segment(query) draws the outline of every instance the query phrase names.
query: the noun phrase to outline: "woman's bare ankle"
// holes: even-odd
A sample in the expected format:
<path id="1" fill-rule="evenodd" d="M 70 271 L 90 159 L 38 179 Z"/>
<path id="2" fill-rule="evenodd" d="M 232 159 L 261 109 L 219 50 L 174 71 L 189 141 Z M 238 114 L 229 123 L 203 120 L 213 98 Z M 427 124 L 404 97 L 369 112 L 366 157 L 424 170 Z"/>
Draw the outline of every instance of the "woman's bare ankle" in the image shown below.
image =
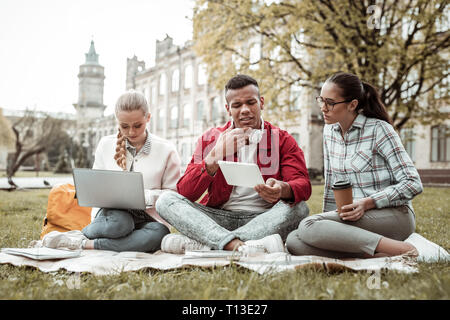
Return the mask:
<path id="1" fill-rule="evenodd" d="M 237 250 L 238 247 L 244 244 L 244 242 L 237 238 L 236 238 L 232 240 L 224 246 L 224 250 L 232 251 Z"/>

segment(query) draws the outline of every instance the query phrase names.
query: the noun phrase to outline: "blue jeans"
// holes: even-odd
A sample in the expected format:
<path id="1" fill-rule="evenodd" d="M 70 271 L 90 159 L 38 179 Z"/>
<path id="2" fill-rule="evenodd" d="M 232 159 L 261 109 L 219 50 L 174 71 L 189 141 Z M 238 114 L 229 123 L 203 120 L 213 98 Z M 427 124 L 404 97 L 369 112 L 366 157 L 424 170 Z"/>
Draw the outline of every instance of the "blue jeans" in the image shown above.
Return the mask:
<path id="1" fill-rule="evenodd" d="M 154 252 L 160 249 L 162 238 L 170 232 L 168 228 L 159 222 L 149 222 L 141 217 L 134 216 L 129 212 L 125 210 L 115 209 L 108 209 L 102 208 L 92 222 L 81 231 L 89 239 L 94 239 L 94 248 L 100 250 L 110 250 L 119 252 L 126 251 Z"/>
<path id="2" fill-rule="evenodd" d="M 179 194 L 172 191 L 165 191 L 158 199 L 155 205 L 158 213 L 181 233 L 189 237 L 209 246 L 213 249 L 221 249 L 232 240 L 237 238 L 243 241 L 260 239 L 266 236 L 277 233 L 281 236 L 284 241 L 289 233 L 297 228 L 302 219 L 308 216 L 309 209 L 305 202 L 301 202 L 294 206 L 290 206 L 284 202 L 280 201 L 267 211 L 260 213 L 241 211 L 230 211 L 208 207 L 191 201 Z"/>

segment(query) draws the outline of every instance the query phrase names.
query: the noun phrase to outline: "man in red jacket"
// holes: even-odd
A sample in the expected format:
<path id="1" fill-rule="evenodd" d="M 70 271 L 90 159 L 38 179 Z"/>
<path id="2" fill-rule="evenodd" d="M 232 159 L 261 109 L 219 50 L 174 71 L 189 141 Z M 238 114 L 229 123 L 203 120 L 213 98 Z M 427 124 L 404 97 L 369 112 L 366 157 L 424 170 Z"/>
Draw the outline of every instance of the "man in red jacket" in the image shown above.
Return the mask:
<path id="1" fill-rule="evenodd" d="M 229 80 L 225 87 L 226 109 L 231 119 L 225 126 L 208 130 L 199 139 L 193 157 L 184 174 L 177 183 L 177 193 L 169 191 L 161 194 L 156 204 L 156 208 L 160 215 L 178 230 L 182 234 L 170 234 L 163 238 L 161 250 L 173 253 L 184 253 L 185 250 L 212 249 L 236 250 L 247 252 L 285 252 L 283 243 L 290 231 L 297 228 L 301 220 L 310 214 L 305 202 L 311 196 L 311 187 L 302 150 L 291 135 L 262 119 L 261 112 L 264 108 L 264 97 L 260 96 L 258 82 L 247 75 L 238 75 Z M 228 185 L 218 165 L 219 159 L 238 162 L 256 163 L 260 169 L 265 182 L 252 188 Z M 203 196 L 199 203 L 195 203 Z"/>

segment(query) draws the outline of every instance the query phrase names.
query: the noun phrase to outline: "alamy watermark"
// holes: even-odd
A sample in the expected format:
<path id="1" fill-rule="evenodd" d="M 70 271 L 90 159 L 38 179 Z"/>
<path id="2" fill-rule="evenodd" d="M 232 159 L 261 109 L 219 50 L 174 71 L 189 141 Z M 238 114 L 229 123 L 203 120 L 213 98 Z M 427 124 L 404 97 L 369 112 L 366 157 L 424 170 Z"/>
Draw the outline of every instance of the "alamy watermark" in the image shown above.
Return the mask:
<path id="1" fill-rule="evenodd" d="M 366 282 L 367 288 L 371 290 L 378 290 L 382 288 L 387 288 L 389 287 L 389 283 L 386 281 L 381 282 L 381 272 L 380 270 L 376 270 L 374 271 L 368 270 L 368 273 L 372 274 L 368 277 L 368 278 Z"/>
<path id="2" fill-rule="evenodd" d="M 367 27 L 370 29 L 381 29 L 381 15 L 382 11 L 379 5 L 371 5 L 367 8 L 366 12 L 367 14 L 371 14 L 367 22 Z"/>

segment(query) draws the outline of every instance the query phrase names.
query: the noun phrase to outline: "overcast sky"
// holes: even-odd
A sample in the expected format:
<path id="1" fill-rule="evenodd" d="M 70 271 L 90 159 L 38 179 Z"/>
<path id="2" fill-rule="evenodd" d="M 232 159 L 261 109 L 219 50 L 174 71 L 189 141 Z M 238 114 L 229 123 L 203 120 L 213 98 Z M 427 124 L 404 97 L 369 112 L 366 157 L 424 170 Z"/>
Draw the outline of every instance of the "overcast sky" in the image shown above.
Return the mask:
<path id="1" fill-rule="evenodd" d="M 125 90 L 126 72 L 126 59 L 135 56 L 146 62 L 146 67 L 154 65 L 155 40 L 163 40 L 168 33 L 173 39 L 175 44 L 180 45 L 192 38 L 192 0 L 4 0 L 0 0 L 0 108 L 11 109 L 23 109 L 27 107 L 47 111 L 76 113 L 72 105 L 78 101 L 78 67 L 85 62 L 85 56 L 93 38 L 100 63 L 105 69 L 104 104 L 108 106 L 106 113 L 111 113 L 116 99 Z"/>

